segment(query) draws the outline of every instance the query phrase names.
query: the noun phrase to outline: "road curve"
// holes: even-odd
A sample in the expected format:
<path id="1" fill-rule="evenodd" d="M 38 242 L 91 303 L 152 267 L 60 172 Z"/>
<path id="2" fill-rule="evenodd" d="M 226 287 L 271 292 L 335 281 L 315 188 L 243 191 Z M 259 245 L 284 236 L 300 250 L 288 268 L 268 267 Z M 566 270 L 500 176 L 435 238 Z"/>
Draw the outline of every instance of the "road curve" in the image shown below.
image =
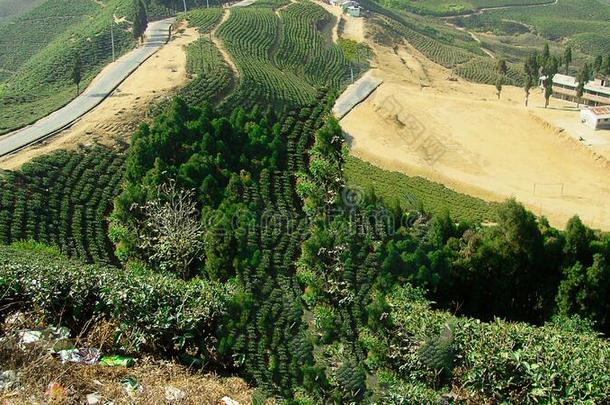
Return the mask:
<path id="1" fill-rule="evenodd" d="M 7 155 L 46 138 L 68 127 L 77 120 L 98 105 L 114 91 L 120 84 L 144 62 L 169 40 L 170 28 L 175 19 L 168 19 L 149 23 L 144 44 L 125 55 L 103 70 L 92 82 L 84 92 L 62 108 L 43 118 L 33 124 L 0 137 L 0 157 Z"/>

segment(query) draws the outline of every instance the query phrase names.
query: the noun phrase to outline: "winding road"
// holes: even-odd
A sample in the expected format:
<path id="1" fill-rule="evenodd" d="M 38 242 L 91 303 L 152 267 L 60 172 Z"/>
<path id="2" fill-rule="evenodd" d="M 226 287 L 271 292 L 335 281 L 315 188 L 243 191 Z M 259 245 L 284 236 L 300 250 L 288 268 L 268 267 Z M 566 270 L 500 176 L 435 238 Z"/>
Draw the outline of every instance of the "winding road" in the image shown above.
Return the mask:
<path id="1" fill-rule="evenodd" d="M 460 15 L 442 17 L 446 24 L 461 31 L 465 32 L 470 35 L 472 39 L 479 43 L 482 51 L 493 59 L 496 59 L 494 53 L 490 50 L 482 46 L 482 41 L 472 32 L 451 22 L 454 19 L 460 17 L 469 17 L 475 15 L 480 15 L 488 11 L 492 11 L 516 8 L 524 8 L 543 7 L 557 5 L 559 0 L 549 0 L 544 2 L 532 4 L 514 5 L 497 6 L 482 8 L 478 9 L 476 12 Z"/>
<path id="2" fill-rule="evenodd" d="M 145 36 L 145 41 L 143 45 L 123 56 L 113 63 L 107 66 L 92 82 L 84 92 L 64 107 L 28 126 L 0 137 L 0 157 L 17 151 L 27 146 L 40 141 L 55 134 L 68 127 L 77 120 L 100 104 L 106 98 L 145 61 L 149 58 L 169 40 L 171 26 L 175 19 L 172 18 L 149 23 Z"/>

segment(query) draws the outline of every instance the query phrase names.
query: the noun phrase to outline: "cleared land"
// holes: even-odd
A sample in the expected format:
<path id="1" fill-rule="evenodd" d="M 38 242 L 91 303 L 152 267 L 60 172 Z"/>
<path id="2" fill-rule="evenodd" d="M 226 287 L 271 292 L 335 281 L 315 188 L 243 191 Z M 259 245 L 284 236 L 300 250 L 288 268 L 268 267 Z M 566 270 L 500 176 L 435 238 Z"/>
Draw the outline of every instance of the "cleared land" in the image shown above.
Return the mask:
<path id="1" fill-rule="evenodd" d="M 578 113 L 570 104 L 553 99 L 549 109 L 542 108 L 544 100 L 537 89 L 531 97 L 529 109 L 524 107 L 524 92 L 519 88 L 506 86 L 498 101 L 493 86 L 474 84 L 453 77 L 450 71 L 429 61 L 411 47 L 400 47 L 396 50 L 375 45 L 376 59 L 373 74 L 385 81 L 368 100 L 357 107 L 340 122 L 348 137 L 354 155 L 384 168 L 427 178 L 444 184 L 457 191 L 493 201 L 513 196 L 524 203 L 537 214 L 547 216 L 554 225 L 563 227 L 570 216 L 577 214 L 589 225 L 606 229 L 610 228 L 610 180 L 608 176 L 610 136 L 609 131 L 593 133 L 579 124 Z M 586 142 L 577 141 L 582 135 Z"/>

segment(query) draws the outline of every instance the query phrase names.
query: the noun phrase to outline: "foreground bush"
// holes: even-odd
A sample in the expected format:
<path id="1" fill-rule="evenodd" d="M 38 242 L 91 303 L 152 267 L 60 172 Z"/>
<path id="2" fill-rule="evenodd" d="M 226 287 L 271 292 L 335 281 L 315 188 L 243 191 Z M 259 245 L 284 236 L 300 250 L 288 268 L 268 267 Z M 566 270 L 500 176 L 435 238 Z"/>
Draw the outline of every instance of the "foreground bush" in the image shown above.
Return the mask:
<path id="1" fill-rule="evenodd" d="M 510 323 L 499 320 L 489 323 L 467 318 L 455 318 L 449 313 L 433 310 L 417 291 L 407 286 L 397 289 L 387 297 L 390 313 L 392 337 L 381 337 L 375 342 L 368 342 L 369 353 L 386 358 L 403 380 L 386 378 L 388 395 L 403 392 L 405 382 L 425 384 L 442 392 L 451 390 L 460 397 L 480 402 L 541 403 L 610 403 L 610 341 L 599 337 L 585 322 L 574 319 L 563 319 L 538 327 L 520 323 Z"/>
<path id="2" fill-rule="evenodd" d="M 167 275 L 150 272 L 144 269 L 122 269 L 89 265 L 60 258 L 47 248 L 42 249 L 29 245 L 27 249 L 12 247 L 0 247 L 0 308 L 14 310 L 20 308 L 33 309 L 40 313 L 46 322 L 64 324 L 74 332 L 84 331 L 91 320 L 106 320 L 117 326 L 115 340 L 119 348 L 126 351 L 187 352 L 205 357 L 219 318 L 224 314 L 231 287 L 223 286 L 198 279 L 186 282 Z M 0 317 L 7 315 L 0 311 Z"/>

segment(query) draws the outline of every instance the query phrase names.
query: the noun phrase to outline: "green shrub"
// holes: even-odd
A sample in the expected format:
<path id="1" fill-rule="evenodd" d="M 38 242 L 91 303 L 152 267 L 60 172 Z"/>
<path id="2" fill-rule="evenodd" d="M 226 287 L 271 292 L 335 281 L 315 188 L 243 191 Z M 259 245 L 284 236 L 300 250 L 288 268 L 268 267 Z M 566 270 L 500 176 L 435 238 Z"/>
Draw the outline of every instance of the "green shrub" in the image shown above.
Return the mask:
<path id="1" fill-rule="evenodd" d="M 106 319 L 116 326 L 116 336 L 117 348 L 128 352 L 143 350 L 163 353 L 186 352 L 205 355 L 210 338 L 216 330 L 217 321 L 225 312 L 225 305 L 232 290 L 230 285 L 223 286 L 202 280 L 182 281 L 167 275 L 145 271 L 87 265 L 38 252 L 20 250 L 14 247 L 1 247 L 0 252 L 0 282 L 3 292 L 0 296 L 0 307 L 13 309 L 24 307 L 37 309 L 46 322 L 64 324 L 77 333 L 84 329 L 90 320 Z"/>
<path id="2" fill-rule="evenodd" d="M 392 309 L 390 316 L 393 326 L 380 336 L 387 336 L 387 356 L 396 367 L 403 381 L 393 382 L 395 386 L 419 381 L 431 388 L 426 362 L 422 360 L 422 351 L 431 351 L 429 342 L 451 323 L 452 339 L 441 352 L 446 353 L 450 350 L 454 358 L 454 366 L 450 386 L 460 386 L 463 395 L 477 401 L 483 398 L 493 403 L 505 401 L 512 403 L 608 403 L 610 399 L 610 342 L 591 332 L 584 322 L 577 319 L 572 322 L 560 319 L 541 327 L 536 327 L 522 323 L 510 323 L 499 320 L 489 323 L 467 318 L 453 318 L 450 314 L 430 309 L 429 305 L 408 286 L 398 288 L 387 297 Z M 434 359 L 438 356 L 428 356 Z"/>

